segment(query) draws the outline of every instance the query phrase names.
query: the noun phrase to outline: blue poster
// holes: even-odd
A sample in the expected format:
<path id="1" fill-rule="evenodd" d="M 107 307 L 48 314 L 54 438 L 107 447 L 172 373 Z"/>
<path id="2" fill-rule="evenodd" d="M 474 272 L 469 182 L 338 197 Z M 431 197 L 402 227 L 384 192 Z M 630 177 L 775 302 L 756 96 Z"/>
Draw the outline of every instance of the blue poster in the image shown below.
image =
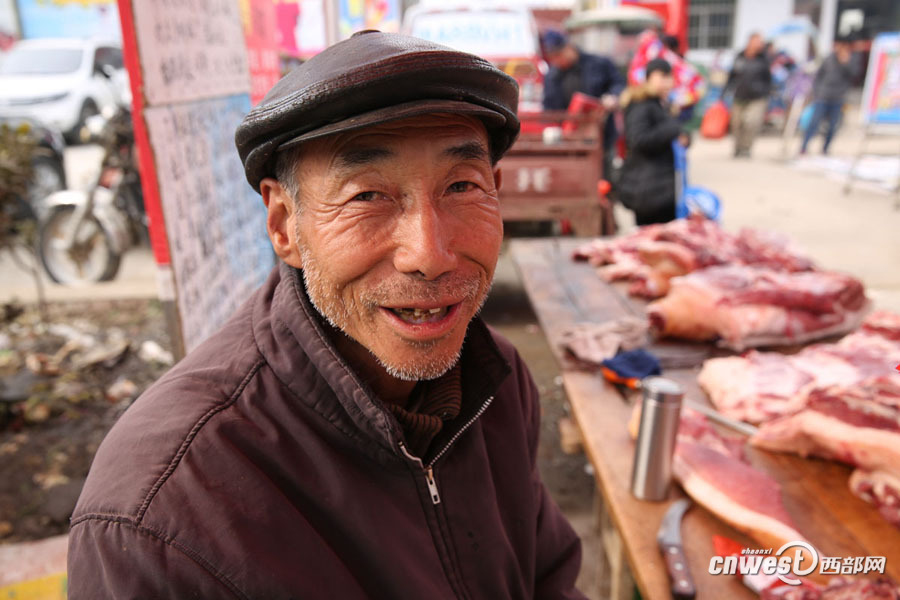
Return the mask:
<path id="1" fill-rule="evenodd" d="M 116 0 L 16 0 L 22 27 L 22 37 L 26 39 L 37 38 L 89 38 L 94 37 L 109 40 L 121 40 L 121 28 Z"/>

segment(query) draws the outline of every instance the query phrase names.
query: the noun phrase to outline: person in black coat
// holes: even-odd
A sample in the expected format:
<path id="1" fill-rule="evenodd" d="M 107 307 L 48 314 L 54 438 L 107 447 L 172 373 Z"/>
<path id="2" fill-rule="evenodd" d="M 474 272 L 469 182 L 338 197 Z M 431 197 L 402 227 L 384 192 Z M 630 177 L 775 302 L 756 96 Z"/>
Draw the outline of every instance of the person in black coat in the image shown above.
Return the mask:
<path id="1" fill-rule="evenodd" d="M 619 185 L 619 197 L 623 204 L 635 213 L 637 224 L 664 223 L 675 219 L 676 187 L 674 156 L 672 142 L 682 134 L 681 126 L 665 107 L 666 99 L 674 84 L 671 66 L 664 59 L 653 59 L 646 65 L 646 78 L 643 84 L 630 87 L 622 97 L 625 108 L 625 134 L 627 151 Z"/>

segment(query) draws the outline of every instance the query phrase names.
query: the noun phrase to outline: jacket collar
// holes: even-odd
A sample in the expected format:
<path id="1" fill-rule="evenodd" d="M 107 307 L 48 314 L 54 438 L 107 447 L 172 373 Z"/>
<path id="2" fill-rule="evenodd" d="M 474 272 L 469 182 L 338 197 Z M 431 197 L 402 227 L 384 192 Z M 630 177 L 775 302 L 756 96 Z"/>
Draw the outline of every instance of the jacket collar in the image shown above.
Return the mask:
<path id="1" fill-rule="evenodd" d="M 254 335 L 261 352 L 277 376 L 298 398 L 349 437 L 381 455 L 398 455 L 402 433 L 393 415 L 339 353 L 329 338 L 328 325 L 308 299 L 300 271 L 280 262 L 254 307 Z M 477 315 L 469 325 L 461 355 L 463 397 L 460 415 L 455 422 L 464 422 L 474 417 L 511 371 L 483 321 Z M 459 427 L 449 427 L 433 442 L 435 447 L 445 446 Z"/>

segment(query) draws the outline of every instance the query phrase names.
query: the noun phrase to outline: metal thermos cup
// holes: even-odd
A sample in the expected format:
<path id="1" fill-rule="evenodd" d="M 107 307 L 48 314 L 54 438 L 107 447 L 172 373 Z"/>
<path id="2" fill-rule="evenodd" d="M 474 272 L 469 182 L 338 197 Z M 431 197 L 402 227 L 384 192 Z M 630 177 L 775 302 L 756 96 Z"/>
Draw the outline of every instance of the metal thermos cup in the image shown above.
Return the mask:
<path id="1" fill-rule="evenodd" d="M 667 497 L 672 477 L 672 460 L 679 424 L 681 404 L 684 393 L 680 385 L 673 381 L 662 377 L 650 377 L 642 381 L 643 403 L 633 465 L 631 490 L 635 497 L 644 500 L 660 501 Z"/>

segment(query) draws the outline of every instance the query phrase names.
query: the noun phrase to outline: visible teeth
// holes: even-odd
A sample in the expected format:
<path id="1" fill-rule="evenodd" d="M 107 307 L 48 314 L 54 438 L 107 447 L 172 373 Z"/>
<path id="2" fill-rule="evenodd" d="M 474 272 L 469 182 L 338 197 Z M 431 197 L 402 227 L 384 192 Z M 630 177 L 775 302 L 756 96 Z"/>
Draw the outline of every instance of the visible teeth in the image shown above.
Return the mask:
<path id="1" fill-rule="evenodd" d="M 437 320 L 443 317 L 447 312 L 446 306 L 432 309 L 408 308 L 395 308 L 391 309 L 397 316 L 406 321 L 414 323 L 422 323 Z"/>

